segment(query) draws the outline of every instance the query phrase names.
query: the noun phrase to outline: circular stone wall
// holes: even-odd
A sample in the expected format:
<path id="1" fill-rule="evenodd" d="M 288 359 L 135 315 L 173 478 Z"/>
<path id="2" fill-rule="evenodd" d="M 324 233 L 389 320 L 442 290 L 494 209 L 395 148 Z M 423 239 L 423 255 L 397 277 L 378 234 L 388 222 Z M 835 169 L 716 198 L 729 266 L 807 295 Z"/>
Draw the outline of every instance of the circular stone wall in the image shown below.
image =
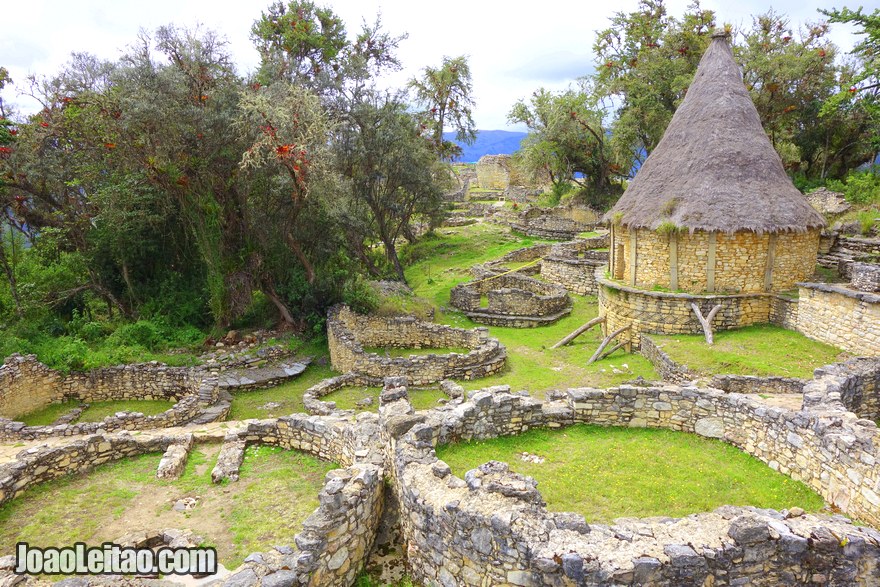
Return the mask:
<path id="1" fill-rule="evenodd" d="M 608 246 L 608 236 L 588 239 L 581 239 L 569 242 L 553 245 L 548 255 L 542 260 L 540 273 L 542 278 L 552 283 L 562 286 L 571 292 L 580 295 L 596 295 L 598 291 L 595 275 L 596 269 L 607 266 L 608 260 L 608 250 L 594 250 Z"/>
<path id="2" fill-rule="evenodd" d="M 413 385 L 424 385 L 446 379 L 475 379 L 497 373 L 503 368 L 506 358 L 506 349 L 497 339 L 489 337 L 486 328 L 468 330 L 426 322 L 410 316 L 386 317 L 357 314 L 345 305 L 337 305 L 328 311 L 327 327 L 331 364 L 336 371 L 361 375 L 380 383 L 387 375 L 406 376 Z M 471 350 L 467 353 L 432 354 L 393 358 L 364 351 L 364 347 L 442 348 L 463 347 Z"/>
<path id="3" fill-rule="evenodd" d="M 533 327 L 549 324 L 571 313 L 571 301 L 565 288 L 533 279 L 523 275 L 512 273 L 493 276 L 477 281 L 457 285 L 450 291 L 450 304 L 465 313 L 468 317 L 476 322 L 496 326 L 519 327 Z M 482 306 L 481 302 L 484 295 L 488 298 L 488 306 Z"/>
<path id="4" fill-rule="evenodd" d="M 620 335 L 621 340 L 628 340 L 639 346 L 642 333 L 657 334 L 701 334 L 703 329 L 691 305 L 696 304 L 705 317 L 715 305 L 722 305 L 713 322 L 714 330 L 727 330 L 755 324 L 771 322 L 771 314 L 774 310 L 774 303 L 780 298 L 774 294 L 698 295 L 649 291 L 629 287 L 603 277 L 604 269 L 598 269 L 595 274 L 598 285 L 599 313 L 606 315 L 605 332 L 612 332 L 628 325 L 632 327 Z"/>
<path id="5" fill-rule="evenodd" d="M 752 232 L 720 233 L 686 232 L 669 235 L 645 229 L 631 230 L 617 226 L 614 230 L 612 248 L 614 277 L 634 286 L 650 289 L 656 286 L 692 293 L 712 291 L 720 293 L 753 293 L 769 291 L 784 291 L 794 288 L 797 282 L 804 281 L 814 272 L 819 243 L 819 231 L 814 229 L 800 233 L 757 234 Z M 672 283 L 673 267 L 677 276 L 677 285 Z M 714 289 L 710 287 L 709 280 L 714 281 Z"/>

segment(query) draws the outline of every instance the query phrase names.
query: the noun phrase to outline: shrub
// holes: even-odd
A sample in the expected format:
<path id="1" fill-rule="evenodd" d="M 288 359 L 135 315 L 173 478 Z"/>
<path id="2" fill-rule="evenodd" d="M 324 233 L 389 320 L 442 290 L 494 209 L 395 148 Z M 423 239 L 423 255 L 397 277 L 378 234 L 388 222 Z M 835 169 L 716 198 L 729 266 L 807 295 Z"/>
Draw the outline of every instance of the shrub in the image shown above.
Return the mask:
<path id="1" fill-rule="evenodd" d="M 147 320 L 139 320 L 137 322 L 120 326 L 107 340 L 108 343 L 123 346 L 139 346 L 151 350 L 155 350 L 161 346 L 163 341 L 163 337 L 158 326 L 152 322 Z"/>

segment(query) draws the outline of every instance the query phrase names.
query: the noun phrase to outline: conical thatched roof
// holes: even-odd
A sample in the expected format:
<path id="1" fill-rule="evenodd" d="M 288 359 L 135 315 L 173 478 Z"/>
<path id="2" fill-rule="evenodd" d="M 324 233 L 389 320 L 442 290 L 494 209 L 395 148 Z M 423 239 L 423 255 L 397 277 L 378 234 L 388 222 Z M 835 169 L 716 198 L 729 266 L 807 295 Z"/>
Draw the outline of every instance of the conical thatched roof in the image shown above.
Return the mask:
<path id="1" fill-rule="evenodd" d="M 802 231 L 826 225 L 824 219 L 813 209 L 787 176 L 779 156 L 769 141 L 733 56 L 726 35 L 716 33 L 698 68 L 694 79 L 659 144 L 649 156 L 624 194 L 605 219 L 618 218 L 624 226 L 655 229 L 666 221 L 689 230 L 732 232 L 741 231 L 767 232 Z"/>

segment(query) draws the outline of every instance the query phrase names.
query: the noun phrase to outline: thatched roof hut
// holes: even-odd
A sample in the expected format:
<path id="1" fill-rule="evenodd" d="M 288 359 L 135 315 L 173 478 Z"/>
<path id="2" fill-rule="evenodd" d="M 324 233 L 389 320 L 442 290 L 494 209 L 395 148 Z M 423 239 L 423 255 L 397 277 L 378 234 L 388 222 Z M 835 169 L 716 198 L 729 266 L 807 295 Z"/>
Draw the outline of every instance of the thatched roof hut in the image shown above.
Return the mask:
<path id="1" fill-rule="evenodd" d="M 787 176 L 779 156 L 769 141 L 730 48 L 726 34 L 716 33 L 698 68 L 694 79 L 660 142 L 644 163 L 625 193 L 606 217 L 628 227 L 655 229 L 662 224 L 670 222 L 683 229 L 731 233 L 744 230 L 756 233 L 798 231 L 824 227 L 824 220 L 809 204 Z"/>
<path id="2" fill-rule="evenodd" d="M 612 223 L 611 274 L 632 286 L 652 288 L 657 286 L 690 293 L 711 292 L 739 293 L 787 290 L 814 273 L 819 233 L 825 222 L 787 177 L 780 158 L 769 141 L 734 58 L 726 34 L 716 33 L 699 65 L 695 78 L 662 138 L 620 200 L 604 218 Z"/>

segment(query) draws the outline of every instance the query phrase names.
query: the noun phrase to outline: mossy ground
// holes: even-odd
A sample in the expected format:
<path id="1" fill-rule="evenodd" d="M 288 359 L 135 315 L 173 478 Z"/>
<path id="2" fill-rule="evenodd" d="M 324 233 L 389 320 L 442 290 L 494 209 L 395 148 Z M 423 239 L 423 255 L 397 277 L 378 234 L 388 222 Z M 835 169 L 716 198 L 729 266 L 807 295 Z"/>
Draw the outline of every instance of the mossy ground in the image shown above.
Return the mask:
<path id="1" fill-rule="evenodd" d="M 579 512 L 590 522 L 609 522 L 617 517 L 680 516 L 712 510 L 723 505 L 749 505 L 764 508 L 782 509 L 797 506 L 809 511 L 817 511 L 825 505 L 823 499 L 804 484 L 774 471 L 757 459 L 723 442 L 668 430 L 636 429 L 577 425 L 558 431 L 533 430 L 518 436 L 444 446 L 437 449 L 437 456 L 448 463 L 455 474 L 461 477 L 468 470 L 490 460 L 506 461 L 514 471 L 534 477 L 550 510 Z M 524 452 L 546 459 L 540 464 L 523 461 L 519 456 Z"/>
<path id="2" fill-rule="evenodd" d="M 318 505 L 317 497 L 326 473 L 337 466 L 302 453 L 263 446 L 248 447 L 238 482 L 216 485 L 211 483 L 210 475 L 219 446 L 199 445 L 191 453 L 183 476 L 175 481 L 159 480 L 154 476 L 161 454 L 147 454 L 100 466 L 90 473 L 57 479 L 29 490 L 22 496 L 0 507 L 0 552 L 13 553 L 16 541 L 26 541 L 35 546 L 63 546 L 79 541 L 95 546 L 135 531 L 168 528 L 187 528 L 204 537 L 205 544 L 216 547 L 221 564 L 229 568 L 237 567 L 249 553 L 270 548 L 278 544 L 291 544 L 303 521 Z M 197 496 L 199 502 L 190 512 L 177 512 L 171 508 L 178 499 Z"/>

